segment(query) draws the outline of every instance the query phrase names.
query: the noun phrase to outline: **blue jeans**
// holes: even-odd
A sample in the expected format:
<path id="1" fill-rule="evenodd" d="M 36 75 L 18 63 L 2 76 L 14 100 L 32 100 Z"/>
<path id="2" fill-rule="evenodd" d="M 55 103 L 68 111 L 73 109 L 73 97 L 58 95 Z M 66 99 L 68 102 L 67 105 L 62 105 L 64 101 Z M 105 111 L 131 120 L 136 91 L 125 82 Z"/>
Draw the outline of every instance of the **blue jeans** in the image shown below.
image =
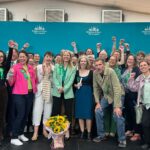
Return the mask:
<path id="1" fill-rule="evenodd" d="M 113 105 L 112 104 L 108 104 L 108 101 L 104 98 L 102 98 L 100 102 L 101 108 L 102 109 L 97 109 L 95 112 L 96 121 L 97 129 L 97 135 L 101 137 L 102 139 L 105 135 L 104 124 L 104 112 L 106 111 L 104 111 L 109 105 Z M 117 127 L 118 141 L 122 141 L 126 140 L 125 133 L 125 118 L 124 120 L 123 116 L 121 116 L 119 117 L 114 114 L 113 116 L 116 123 Z"/>
<path id="2" fill-rule="evenodd" d="M 18 136 L 23 134 L 24 128 L 26 124 L 28 116 L 32 106 L 34 95 L 32 92 L 26 95 L 19 95 L 15 94 L 11 95 L 13 96 L 13 103 L 14 107 L 13 111 L 15 111 L 15 115 L 13 123 L 12 132 L 12 138 L 18 138 Z"/>

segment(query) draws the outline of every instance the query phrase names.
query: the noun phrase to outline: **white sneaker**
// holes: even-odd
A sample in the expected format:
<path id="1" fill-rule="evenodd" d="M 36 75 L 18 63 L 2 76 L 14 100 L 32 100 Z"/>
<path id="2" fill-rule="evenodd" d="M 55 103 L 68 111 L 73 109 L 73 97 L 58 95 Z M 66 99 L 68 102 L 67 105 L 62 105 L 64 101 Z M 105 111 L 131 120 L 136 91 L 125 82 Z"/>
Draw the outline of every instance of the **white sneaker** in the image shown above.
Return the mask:
<path id="1" fill-rule="evenodd" d="M 24 142 L 26 142 L 30 140 L 22 134 L 23 135 L 18 136 L 18 139 Z"/>
<path id="2" fill-rule="evenodd" d="M 11 142 L 10 143 L 14 145 L 19 146 L 23 145 L 23 143 L 18 139 L 11 139 Z"/>

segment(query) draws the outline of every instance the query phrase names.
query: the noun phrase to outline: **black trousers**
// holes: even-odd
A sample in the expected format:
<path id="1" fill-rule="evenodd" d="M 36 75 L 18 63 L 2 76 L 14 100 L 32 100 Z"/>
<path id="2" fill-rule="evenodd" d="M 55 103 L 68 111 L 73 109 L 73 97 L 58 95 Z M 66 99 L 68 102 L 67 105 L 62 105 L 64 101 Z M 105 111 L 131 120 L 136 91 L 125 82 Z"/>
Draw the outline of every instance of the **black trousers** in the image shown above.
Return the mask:
<path id="1" fill-rule="evenodd" d="M 144 136 L 143 136 L 145 143 L 150 145 L 150 108 L 147 110 L 145 107 L 143 110 L 142 122 L 143 132 Z"/>
<path id="2" fill-rule="evenodd" d="M 4 130 L 3 131 L 5 124 L 6 109 L 7 105 L 8 95 L 6 86 L 2 86 L 1 88 L 0 86 L 0 140 L 3 138 L 3 134 Z"/>
<path id="3" fill-rule="evenodd" d="M 8 96 L 8 101 L 7 105 L 6 116 L 7 130 L 7 134 L 10 135 L 12 131 L 12 126 L 14 121 L 15 111 L 12 109 L 14 109 L 13 105 L 12 92 L 12 86 L 11 88 L 8 84 L 7 86 Z"/>
<path id="4" fill-rule="evenodd" d="M 124 108 L 125 106 L 124 111 L 124 116 L 126 120 L 126 130 L 128 130 L 132 131 L 132 130 L 136 133 L 137 133 L 141 134 L 142 130 L 141 132 L 141 126 L 137 124 L 136 123 L 136 117 L 135 110 L 135 106 L 137 102 L 136 103 L 137 99 L 137 93 L 136 93 L 129 91 L 129 92 L 125 94 L 125 97 Z"/>
<path id="5" fill-rule="evenodd" d="M 53 97 L 53 103 L 52 112 L 52 116 L 59 115 L 61 115 L 62 105 L 64 105 L 64 113 L 67 117 L 71 124 L 72 120 L 73 114 L 73 98 L 69 99 L 64 99 L 64 95 L 62 93 L 61 97 Z"/>

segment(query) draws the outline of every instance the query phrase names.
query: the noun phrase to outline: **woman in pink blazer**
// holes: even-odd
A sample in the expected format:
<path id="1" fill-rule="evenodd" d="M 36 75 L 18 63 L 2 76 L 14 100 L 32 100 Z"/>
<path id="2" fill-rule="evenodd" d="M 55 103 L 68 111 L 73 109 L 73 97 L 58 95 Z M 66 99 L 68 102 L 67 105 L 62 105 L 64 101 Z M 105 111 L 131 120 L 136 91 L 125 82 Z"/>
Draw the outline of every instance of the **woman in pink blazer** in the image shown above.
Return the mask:
<path id="1" fill-rule="evenodd" d="M 11 144 L 19 146 L 23 144 L 22 141 L 26 143 L 29 139 L 25 137 L 23 133 L 29 113 L 33 102 L 34 94 L 36 91 L 36 75 L 35 71 L 33 67 L 27 64 L 28 60 L 28 54 L 24 51 L 20 51 L 19 56 L 19 60 L 18 58 L 19 63 L 13 66 L 10 70 L 8 76 L 8 80 L 10 85 L 13 86 L 12 92 L 13 102 L 13 107 L 15 112 L 15 116 L 13 125 L 12 130 L 12 135 Z"/>

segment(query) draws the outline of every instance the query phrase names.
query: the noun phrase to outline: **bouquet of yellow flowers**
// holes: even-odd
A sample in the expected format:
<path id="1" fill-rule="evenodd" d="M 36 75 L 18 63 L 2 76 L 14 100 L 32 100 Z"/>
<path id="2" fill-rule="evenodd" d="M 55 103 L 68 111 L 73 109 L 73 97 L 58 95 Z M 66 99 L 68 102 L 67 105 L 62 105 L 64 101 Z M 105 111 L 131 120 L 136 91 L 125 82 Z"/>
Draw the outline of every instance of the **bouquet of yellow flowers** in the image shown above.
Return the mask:
<path id="1" fill-rule="evenodd" d="M 53 116 L 48 119 L 45 123 L 45 126 L 48 131 L 49 131 L 49 135 L 48 137 L 50 140 L 51 136 L 53 140 L 52 147 L 53 148 L 64 148 L 64 136 L 67 131 L 68 131 L 70 123 L 69 122 L 66 116 L 61 116 L 57 115 L 59 116 Z"/>

